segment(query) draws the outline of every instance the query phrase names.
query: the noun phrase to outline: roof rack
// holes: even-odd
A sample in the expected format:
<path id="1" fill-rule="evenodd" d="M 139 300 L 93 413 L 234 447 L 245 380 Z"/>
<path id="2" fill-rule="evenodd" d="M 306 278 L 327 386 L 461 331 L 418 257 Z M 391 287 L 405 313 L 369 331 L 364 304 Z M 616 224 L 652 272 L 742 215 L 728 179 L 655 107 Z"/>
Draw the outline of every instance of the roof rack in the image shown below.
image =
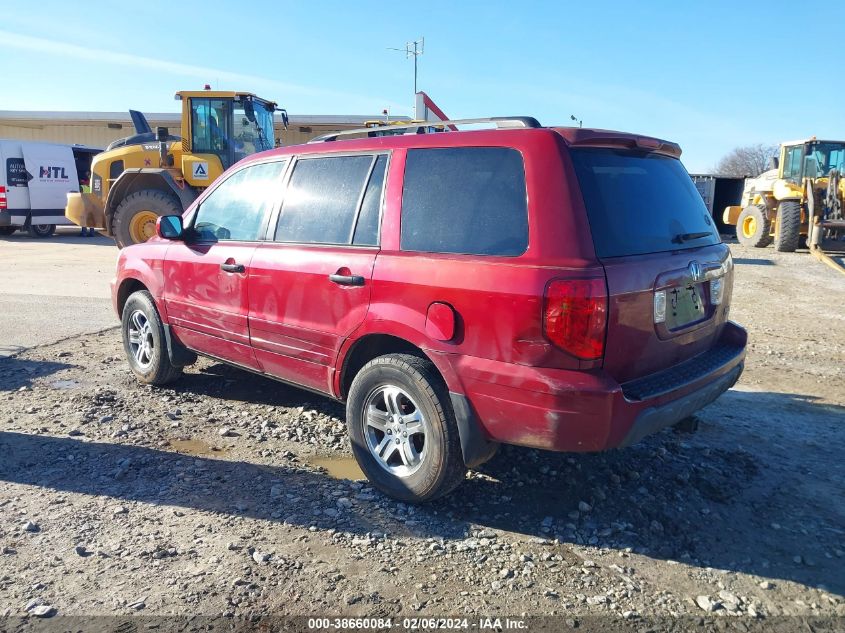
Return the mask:
<path id="1" fill-rule="evenodd" d="M 416 132 L 405 132 L 409 133 L 426 133 L 427 128 L 447 128 L 462 125 L 486 123 L 494 123 L 498 129 L 529 128 L 541 128 L 542 126 L 536 118 L 527 116 L 512 116 L 510 117 L 494 117 L 454 120 L 432 121 L 418 121 L 400 125 L 393 124 L 376 127 L 352 129 L 328 133 L 311 139 L 308 143 L 315 143 L 333 141 L 342 136 L 377 133 L 381 131 L 395 131 L 399 129 L 416 130 Z"/>

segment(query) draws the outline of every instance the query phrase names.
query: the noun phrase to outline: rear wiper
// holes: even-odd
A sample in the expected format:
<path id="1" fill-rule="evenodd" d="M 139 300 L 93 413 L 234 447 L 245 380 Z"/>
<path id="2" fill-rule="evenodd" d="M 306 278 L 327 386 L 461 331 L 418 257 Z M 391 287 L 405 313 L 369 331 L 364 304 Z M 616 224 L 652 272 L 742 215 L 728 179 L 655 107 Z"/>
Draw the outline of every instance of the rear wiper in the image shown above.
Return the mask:
<path id="1" fill-rule="evenodd" d="M 710 236 L 713 234 L 708 231 L 703 232 L 689 233 L 684 233 L 678 234 L 674 237 L 672 241 L 677 243 L 681 243 Z"/>

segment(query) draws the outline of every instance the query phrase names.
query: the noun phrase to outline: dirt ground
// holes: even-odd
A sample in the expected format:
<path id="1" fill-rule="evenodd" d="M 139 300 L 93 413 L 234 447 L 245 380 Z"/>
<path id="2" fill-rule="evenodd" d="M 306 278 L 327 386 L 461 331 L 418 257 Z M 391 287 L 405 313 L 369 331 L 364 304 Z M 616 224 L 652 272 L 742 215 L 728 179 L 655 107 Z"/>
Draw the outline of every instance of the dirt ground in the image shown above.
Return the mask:
<path id="1" fill-rule="evenodd" d="M 420 508 L 386 499 L 357 477 L 350 461 L 341 405 L 210 361 L 200 361 L 171 389 L 140 387 L 129 374 L 116 328 L 35 348 L 0 360 L 0 616 L 195 614 L 235 617 L 266 614 L 400 616 L 564 615 L 573 627 L 580 618 L 611 615 L 626 623 L 682 616 L 738 616 L 735 621 L 772 621 L 781 616 L 814 616 L 834 628 L 845 624 L 845 278 L 806 255 L 732 247 L 737 268 L 731 317 L 750 330 L 749 360 L 739 384 L 699 414 L 700 428 L 694 435 L 669 429 L 628 449 L 599 454 L 560 454 L 506 447 L 448 499 Z"/>

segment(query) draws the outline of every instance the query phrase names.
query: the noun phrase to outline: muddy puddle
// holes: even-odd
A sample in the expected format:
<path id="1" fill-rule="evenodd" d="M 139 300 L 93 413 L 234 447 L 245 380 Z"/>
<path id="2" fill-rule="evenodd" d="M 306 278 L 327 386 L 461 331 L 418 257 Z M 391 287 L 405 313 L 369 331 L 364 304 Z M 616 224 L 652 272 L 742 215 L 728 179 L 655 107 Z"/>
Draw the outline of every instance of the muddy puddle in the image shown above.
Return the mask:
<path id="1" fill-rule="evenodd" d="M 49 383 L 49 386 L 54 389 L 62 390 L 67 389 L 72 389 L 77 387 L 81 384 L 79 382 L 72 380 L 57 380 Z"/>
<path id="2" fill-rule="evenodd" d="M 354 458 L 346 456 L 328 457 L 319 456 L 313 457 L 308 460 L 310 464 L 325 469 L 330 476 L 336 479 L 343 479 L 355 481 L 365 479 L 364 475 Z"/>
<path id="3" fill-rule="evenodd" d="M 197 439 L 177 439 L 169 441 L 169 446 L 174 450 L 180 453 L 191 455 L 218 455 L 224 453 L 225 449 L 216 447 Z"/>

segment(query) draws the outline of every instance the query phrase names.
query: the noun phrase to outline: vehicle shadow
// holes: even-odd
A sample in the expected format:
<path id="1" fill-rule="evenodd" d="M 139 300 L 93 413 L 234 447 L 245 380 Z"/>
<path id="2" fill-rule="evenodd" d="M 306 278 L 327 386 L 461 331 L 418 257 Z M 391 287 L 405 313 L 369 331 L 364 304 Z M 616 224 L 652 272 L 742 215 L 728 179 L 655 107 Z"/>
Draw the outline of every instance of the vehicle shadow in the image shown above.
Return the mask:
<path id="1" fill-rule="evenodd" d="M 14 353 L 7 356 L 0 354 L 0 392 L 18 390 L 23 387 L 30 387 L 35 379 L 41 378 L 72 367 L 70 364 L 59 362 L 40 360 L 32 360 L 20 358 Z M 14 351 L 25 351 L 25 347 Z"/>
<path id="2" fill-rule="evenodd" d="M 748 258 L 736 257 L 732 259 L 735 265 L 754 265 L 771 266 L 776 265 L 774 261 L 770 259 L 760 258 Z"/>
<path id="3" fill-rule="evenodd" d="M 138 446 L 0 431 L 0 480 L 51 489 L 113 499 L 166 505 L 358 534 L 387 533 L 396 537 L 411 535 L 449 540 L 462 539 L 485 527 L 524 535 L 616 550 L 629 549 L 649 557 L 797 582 L 845 594 L 845 578 L 838 560 L 829 560 L 820 553 L 842 548 L 842 466 L 825 459 L 811 468 L 764 464 L 742 448 L 714 448 L 669 429 L 627 449 L 597 454 L 561 454 L 507 447 L 449 497 L 423 507 L 412 507 L 381 496 L 364 483 L 333 479 L 302 464 L 294 457 L 280 458 L 275 465 L 192 455 Z M 794 494 L 784 503 L 785 486 L 810 477 L 828 480 L 834 492 L 832 498 L 799 500 Z M 841 440 L 845 409 L 825 407 L 825 415 L 833 417 Z M 725 394 L 725 410 L 747 405 L 746 394 Z M 779 406 L 796 406 L 791 395 L 766 394 L 783 400 Z M 731 423 L 711 416 L 708 425 Z M 800 407 L 817 406 L 802 400 Z"/>
<path id="4" fill-rule="evenodd" d="M 38 244 L 39 243 L 48 243 L 52 245 L 63 245 L 67 244 L 80 245 L 87 245 L 116 248 L 114 239 L 98 234 L 88 237 L 82 237 L 79 233 L 79 229 L 57 229 L 56 233 L 48 238 L 33 238 L 23 231 L 19 231 L 9 236 L 0 236 L 0 242 L 6 242 L 11 244 L 20 243 Z"/>
<path id="5" fill-rule="evenodd" d="M 224 363 L 213 362 L 209 365 L 203 365 L 198 370 L 185 373 L 180 380 L 168 387 L 178 393 L 212 397 L 226 400 L 280 407 L 302 407 L 315 409 L 322 413 L 338 417 L 344 417 L 345 406 L 327 397 L 311 393 L 299 388 L 236 368 Z"/>

